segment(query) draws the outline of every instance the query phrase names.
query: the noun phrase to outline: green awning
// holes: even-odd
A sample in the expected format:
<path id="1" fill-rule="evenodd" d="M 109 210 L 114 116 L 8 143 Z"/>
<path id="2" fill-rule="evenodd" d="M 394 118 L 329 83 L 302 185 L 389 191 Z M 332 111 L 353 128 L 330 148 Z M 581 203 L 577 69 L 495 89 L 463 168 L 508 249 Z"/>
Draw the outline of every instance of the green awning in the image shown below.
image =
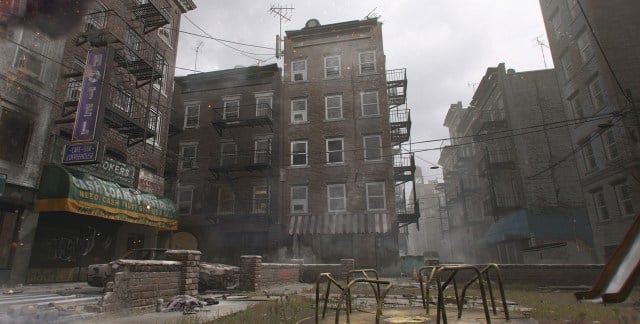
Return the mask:
<path id="1" fill-rule="evenodd" d="M 155 227 L 161 230 L 176 230 L 178 217 L 176 204 L 171 200 L 148 193 L 142 193 L 135 189 L 123 187 L 118 184 L 100 179 L 88 174 L 80 172 L 72 172 L 58 165 L 51 164 L 44 166 L 37 198 L 35 202 L 35 209 L 39 212 L 57 212 L 64 211 Z"/>

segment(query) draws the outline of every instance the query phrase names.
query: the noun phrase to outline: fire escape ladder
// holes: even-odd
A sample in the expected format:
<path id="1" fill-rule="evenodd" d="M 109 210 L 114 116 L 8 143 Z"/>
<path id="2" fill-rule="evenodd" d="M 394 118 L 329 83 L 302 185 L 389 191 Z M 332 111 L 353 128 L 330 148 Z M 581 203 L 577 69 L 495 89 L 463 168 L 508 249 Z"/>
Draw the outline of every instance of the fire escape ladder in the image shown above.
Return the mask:
<path id="1" fill-rule="evenodd" d="M 386 73 L 387 81 L 388 103 L 389 108 L 392 109 L 406 103 L 406 91 L 407 87 L 406 68 L 397 69 L 389 70 Z"/>
<path id="2" fill-rule="evenodd" d="M 133 14 L 136 20 L 140 21 L 143 26 L 143 33 L 147 34 L 169 23 L 171 18 L 162 10 L 171 7 L 167 4 L 161 5 L 160 0 L 124 0 L 127 7 Z"/>

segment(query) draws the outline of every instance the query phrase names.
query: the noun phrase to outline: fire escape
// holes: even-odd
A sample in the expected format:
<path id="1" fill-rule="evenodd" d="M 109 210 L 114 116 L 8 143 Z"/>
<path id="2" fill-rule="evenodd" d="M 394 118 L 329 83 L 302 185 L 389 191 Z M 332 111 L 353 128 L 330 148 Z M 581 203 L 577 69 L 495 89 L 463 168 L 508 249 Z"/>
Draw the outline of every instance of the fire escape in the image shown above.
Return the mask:
<path id="1" fill-rule="evenodd" d="M 127 137 L 127 146 L 133 146 L 155 136 L 159 113 L 151 109 L 153 93 L 152 84 L 163 77 L 165 63 L 159 57 L 157 48 L 152 46 L 144 37 L 144 35 L 170 22 L 157 0 L 124 0 L 132 17 L 126 17 L 113 10 L 95 11 L 85 16 L 82 30 L 74 37 L 75 45 L 86 52 L 94 48 L 107 47 L 114 52 L 113 60 L 110 64 L 111 78 L 103 89 L 107 94 L 101 104 L 104 125 Z M 75 62 L 62 76 L 68 80 L 67 94 L 63 104 L 62 117 L 55 122 L 60 124 L 73 123 L 78 106 L 84 66 L 83 62 Z M 142 35 L 137 31 L 143 31 Z"/>
<path id="2" fill-rule="evenodd" d="M 416 166 L 414 154 L 403 147 L 404 143 L 409 142 L 411 125 L 410 112 L 406 104 L 406 92 L 407 86 L 406 69 L 401 69 L 388 70 L 386 75 L 387 79 L 387 88 L 390 124 L 391 141 L 394 153 L 393 159 L 394 173 L 394 177 L 396 189 L 396 212 L 399 226 L 405 226 L 412 223 L 417 223 L 420 216 L 420 210 L 418 201 L 416 196 L 415 175 Z M 407 189 L 411 191 L 407 195 Z"/>

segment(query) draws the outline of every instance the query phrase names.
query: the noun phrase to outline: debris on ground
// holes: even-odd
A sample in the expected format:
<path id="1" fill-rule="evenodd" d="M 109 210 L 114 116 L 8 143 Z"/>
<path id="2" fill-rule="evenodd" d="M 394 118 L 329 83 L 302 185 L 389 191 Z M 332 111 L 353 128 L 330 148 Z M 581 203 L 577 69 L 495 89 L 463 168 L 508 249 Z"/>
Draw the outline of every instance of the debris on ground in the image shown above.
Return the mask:
<path id="1" fill-rule="evenodd" d="M 167 308 L 162 308 L 162 312 L 182 311 L 185 314 L 191 314 L 197 312 L 207 305 L 207 303 L 203 302 L 196 298 L 191 296 L 185 295 L 177 295 L 172 298 L 169 302 Z"/>

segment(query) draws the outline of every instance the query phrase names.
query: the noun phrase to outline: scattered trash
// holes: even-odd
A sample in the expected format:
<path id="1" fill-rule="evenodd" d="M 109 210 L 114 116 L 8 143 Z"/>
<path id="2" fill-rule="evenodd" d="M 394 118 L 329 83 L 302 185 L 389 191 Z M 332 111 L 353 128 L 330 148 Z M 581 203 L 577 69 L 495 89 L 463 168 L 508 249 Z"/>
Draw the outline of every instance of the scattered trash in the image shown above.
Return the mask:
<path id="1" fill-rule="evenodd" d="M 194 297 L 186 295 L 177 295 L 172 298 L 166 308 L 162 308 L 162 312 L 182 311 L 184 315 L 185 314 L 192 314 L 197 312 L 203 307 L 208 304 Z"/>
<path id="2" fill-rule="evenodd" d="M 4 292 L 4 294 L 11 295 L 9 294 L 14 294 L 23 293 L 23 290 L 17 290 L 9 289 L 9 290 Z"/>

